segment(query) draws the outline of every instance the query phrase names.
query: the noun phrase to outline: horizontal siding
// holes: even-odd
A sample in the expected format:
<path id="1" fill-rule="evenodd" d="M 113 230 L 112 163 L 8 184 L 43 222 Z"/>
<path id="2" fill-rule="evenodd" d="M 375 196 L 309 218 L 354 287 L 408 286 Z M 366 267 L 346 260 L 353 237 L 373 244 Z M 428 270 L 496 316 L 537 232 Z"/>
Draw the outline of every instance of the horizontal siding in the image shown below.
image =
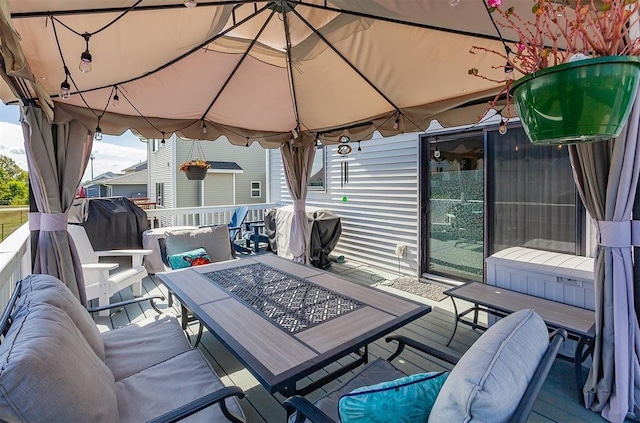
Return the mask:
<path id="1" fill-rule="evenodd" d="M 341 159 L 337 154 L 335 146 L 327 146 L 327 192 L 309 191 L 306 203 L 310 206 L 329 209 L 341 217 L 342 235 L 333 253 L 371 265 L 375 265 L 386 270 L 411 275 L 417 275 L 418 229 L 418 174 L 417 163 L 418 134 L 405 134 L 389 138 L 376 138 L 361 143 L 362 153 L 352 153 L 349 158 L 349 182 L 341 186 Z M 269 158 L 271 173 L 271 201 L 291 204 L 291 199 L 286 184 L 279 150 L 271 150 Z M 399 260 L 395 253 L 395 248 L 398 243 L 406 245 L 408 254 Z M 348 202 L 341 201 L 345 195 Z"/>

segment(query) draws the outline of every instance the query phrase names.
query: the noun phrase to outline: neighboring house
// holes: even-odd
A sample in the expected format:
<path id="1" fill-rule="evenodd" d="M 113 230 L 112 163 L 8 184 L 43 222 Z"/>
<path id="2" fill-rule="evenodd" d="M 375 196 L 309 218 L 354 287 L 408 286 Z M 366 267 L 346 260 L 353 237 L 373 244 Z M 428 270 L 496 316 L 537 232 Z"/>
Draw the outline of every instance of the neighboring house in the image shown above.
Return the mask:
<path id="1" fill-rule="evenodd" d="M 85 193 L 85 197 L 103 197 L 107 196 L 107 187 L 103 183 L 103 182 L 112 178 L 119 175 L 110 171 L 101 174 L 97 176 L 92 180 L 84 183 Z"/>
<path id="2" fill-rule="evenodd" d="M 107 172 L 99 175 L 91 181 L 84 184 L 84 193 L 86 197 L 107 197 L 120 196 L 128 198 L 147 198 L 147 162 L 142 162 L 131 166 L 123 170 L 124 174 L 118 174 L 111 172 Z"/>
<path id="3" fill-rule="evenodd" d="M 327 146 L 316 150 L 316 167 L 312 171 L 314 183 L 309 189 L 306 205 L 330 209 L 342 218 L 342 235 L 333 253 L 399 273 L 457 280 L 483 280 L 485 258 L 508 247 L 518 246 L 579 255 L 591 250 L 590 225 L 586 225 L 587 217 L 576 191 L 566 147 L 532 145 L 518 123 L 511 123 L 506 134 L 499 134 L 497 123 L 459 128 L 430 130 L 425 133 L 404 134 L 388 138 L 377 137 L 361 143 L 361 153 L 354 144 L 353 151 L 345 160 L 338 155 L 336 146 Z M 270 202 L 291 203 L 278 150 L 269 150 L 270 182 Z M 408 246 L 406 255 L 399 258 L 395 251 L 398 244 Z M 348 161 L 348 182 L 343 181 L 342 160 Z M 317 169 L 324 164 L 324 175 L 319 175 Z"/>
<path id="4" fill-rule="evenodd" d="M 147 186 L 148 172 L 145 165 L 144 170 L 129 172 L 102 182 L 107 188 L 107 196 L 120 196 L 133 199 L 140 198 L 147 198 Z"/>
<path id="5" fill-rule="evenodd" d="M 195 141 L 179 139 L 175 134 L 164 142 L 156 139 L 142 140 L 147 142 L 148 168 L 148 187 L 149 199 L 156 202 L 159 207 L 170 208 L 261 203 L 266 202 L 266 152 L 257 142 L 248 147 L 232 145 L 224 138 L 214 141 Z M 189 180 L 184 173 L 179 171 L 179 164 L 190 159 L 200 159 L 207 160 L 211 166 L 204 181 Z"/>

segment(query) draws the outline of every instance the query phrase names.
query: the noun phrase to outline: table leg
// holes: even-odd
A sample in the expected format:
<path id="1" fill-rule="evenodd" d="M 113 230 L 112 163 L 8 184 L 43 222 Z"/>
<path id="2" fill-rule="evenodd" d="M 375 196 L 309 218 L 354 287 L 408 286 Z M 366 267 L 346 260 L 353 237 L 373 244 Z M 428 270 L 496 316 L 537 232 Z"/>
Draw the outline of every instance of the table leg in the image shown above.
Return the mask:
<path id="1" fill-rule="evenodd" d="M 459 317 L 458 315 L 457 306 L 453 297 L 451 297 L 454 308 L 454 327 L 451 335 L 447 343 L 446 342 L 446 346 L 449 346 L 453 339 L 457 330 Z"/>
<path id="2" fill-rule="evenodd" d="M 254 253 L 258 254 L 260 250 L 259 245 L 259 227 L 258 225 L 254 225 L 253 228 L 254 238 L 253 240 L 254 244 L 253 249 Z"/>

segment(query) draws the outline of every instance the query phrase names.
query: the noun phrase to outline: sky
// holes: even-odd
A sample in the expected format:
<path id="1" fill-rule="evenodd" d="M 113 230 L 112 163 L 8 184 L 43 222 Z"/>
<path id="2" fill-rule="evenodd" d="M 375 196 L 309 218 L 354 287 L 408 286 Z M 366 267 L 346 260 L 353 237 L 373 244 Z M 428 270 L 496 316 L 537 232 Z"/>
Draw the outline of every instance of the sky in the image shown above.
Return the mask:
<path id="1" fill-rule="evenodd" d="M 109 171 L 120 174 L 123 169 L 146 160 L 146 143 L 142 142 L 129 131 L 120 136 L 112 136 L 104 135 L 102 141 L 94 140 L 92 151 L 94 155 L 93 166 L 93 176 L 96 177 L 102 173 Z M 22 130 L 19 120 L 19 106 L 6 106 L 0 102 L 0 155 L 4 155 L 13 159 L 20 168 L 27 169 L 26 158 Z M 91 160 L 82 180 L 91 180 Z"/>

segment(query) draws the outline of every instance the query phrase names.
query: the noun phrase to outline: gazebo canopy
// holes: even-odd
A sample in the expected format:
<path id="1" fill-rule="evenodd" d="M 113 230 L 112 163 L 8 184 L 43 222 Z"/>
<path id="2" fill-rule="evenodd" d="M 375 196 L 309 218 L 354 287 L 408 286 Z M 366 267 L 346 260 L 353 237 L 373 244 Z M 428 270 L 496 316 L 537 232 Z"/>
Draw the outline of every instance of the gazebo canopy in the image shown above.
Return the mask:
<path id="1" fill-rule="evenodd" d="M 265 147 L 275 147 L 294 138 L 303 144 L 318 138 L 325 143 L 336 142 L 341 135 L 349 135 L 352 140 L 368 139 L 376 129 L 384 135 L 425 130 L 434 118 L 446 125 L 476 122 L 502 84 L 469 75 L 469 68 L 478 68 L 487 76 L 500 81 L 504 78 L 501 59 L 492 53 L 470 53 L 474 45 L 502 52 L 506 51 L 483 0 L 463 0 L 453 7 L 448 0 L 288 0 L 264 1 L 236 0 L 198 1 L 196 7 L 185 7 L 184 0 L 102 0 L 98 3 L 75 0 L 5 0 L 0 31 L 7 73 L 19 79 L 5 78 L 0 95 L 5 103 L 37 98 L 41 105 L 50 105 L 49 118 L 62 122 L 78 117 L 89 129 L 99 127 L 104 134 L 120 134 L 130 128 L 146 138 L 168 137 L 173 131 L 185 138 L 214 140 L 223 134 L 239 146 L 257 140 Z M 81 73 L 78 64 L 84 51 L 91 55 L 91 72 Z M 521 10 L 531 9 L 530 0 L 511 0 Z M 67 100 L 60 96 L 61 84 L 66 80 L 70 88 Z M 504 39 L 518 40 L 516 35 L 501 29 Z M 112 104 L 116 94 L 119 105 Z"/>

